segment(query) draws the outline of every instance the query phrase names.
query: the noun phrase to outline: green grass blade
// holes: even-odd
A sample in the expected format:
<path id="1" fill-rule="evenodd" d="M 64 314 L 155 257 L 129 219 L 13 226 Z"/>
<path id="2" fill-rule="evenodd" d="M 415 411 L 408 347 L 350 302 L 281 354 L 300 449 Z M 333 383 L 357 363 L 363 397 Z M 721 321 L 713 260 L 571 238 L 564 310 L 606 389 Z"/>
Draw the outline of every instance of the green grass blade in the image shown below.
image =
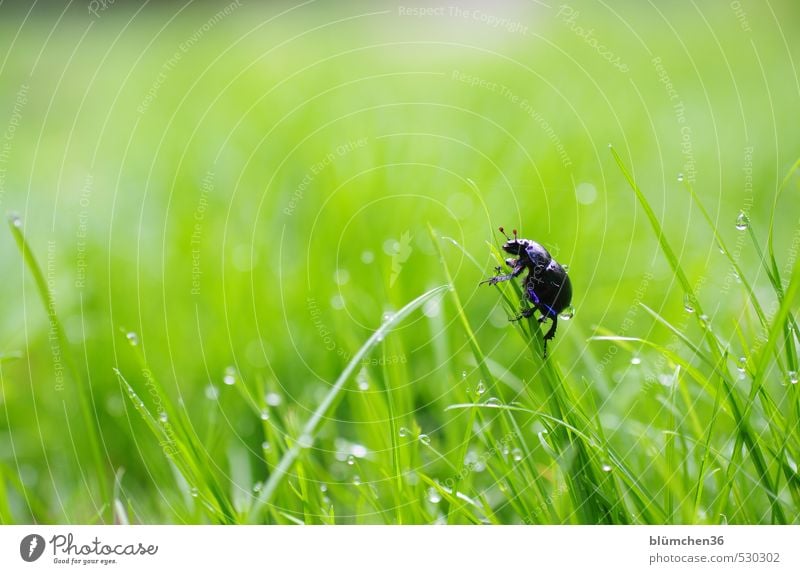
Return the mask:
<path id="1" fill-rule="evenodd" d="M 42 303 L 47 313 L 50 326 L 55 330 L 58 343 L 61 349 L 61 355 L 77 388 L 77 395 L 83 421 L 89 442 L 91 457 L 102 500 L 110 507 L 109 468 L 104 462 L 100 445 L 99 430 L 95 414 L 91 407 L 92 403 L 91 391 L 85 378 L 81 376 L 70 351 L 69 343 L 62 325 L 56 313 L 54 297 L 48 286 L 47 281 L 25 236 L 22 227 L 22 221 L 17 215 L 9 215 L 9 226 L 12 234 L 22 255 L 23 260 L 33 277 Z"/>
<path id="2" fill-rule="evenodd" d="M 298 457 L 302 449 L 311 445 L 318 427 L 356 368 L 370 351 L 377 346 L 392 329 L 414 311 L 419 308 L 427 301 L 443 292 L 448 286 L 438 286 L 424 293 L 403 307 L 393 315 L 378 328 L 354 355 L 305 425 L 300 436 L 284 455 L 278 465 L 270 475 L 249 514 L 249 522 L 257 522 L 263 514 L 264 509 L 270 502 L 277 488 L 288 472 Z"/>

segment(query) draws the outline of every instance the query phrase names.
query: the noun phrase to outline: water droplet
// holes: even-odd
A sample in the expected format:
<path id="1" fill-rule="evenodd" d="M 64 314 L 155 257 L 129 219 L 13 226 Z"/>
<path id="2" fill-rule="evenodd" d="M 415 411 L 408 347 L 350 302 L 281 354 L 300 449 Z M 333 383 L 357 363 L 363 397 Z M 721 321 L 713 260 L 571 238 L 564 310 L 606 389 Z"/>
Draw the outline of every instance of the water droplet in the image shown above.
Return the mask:
<path id="1" fill-rule="evenodd" d="M 159 415 L 159 418 L 160 422 L 165 423 L 168 421 L 168 416 L 166 412 L 167 411 L 161 411 Z"/>
<path id="2" fill-rule="evenodd" d="M 212 384 L 210 384 L 205 387 L 205 397 L 209 400 L 216 401 L 219 397 L 219 389 Z"/>
<path id="3" fill-rule="evenodd" d="M 485 385 L 484 385 L 483 381 L 479 381 L 478 385 L 477 386 L 476 391 L 479 396 L 484 394 L 487 390 Z"/>
<path id="4" fill-rule="evenodd" d="M 426 317 L 433 318 L 439 316 L 441 309 L 441 301 L 439 298 L 435 298 L 429 300 L 424 303 L 423 308 L 423 313 Z"/>
<path id="5" fill-rule="evenodd" d="M 798 383 L 798 375 L 797 371 L 789 371 L 788 376 L 789 374 L 789 382 L 794 385 Z"/>
<path id="6" fill-rule="evenodd" d="M 366 250 L 361 253 L 361 261 L 365 264 L 370 264 L 374 261 L 375 257 L 373 252 L 369 250 Z"/>
<path id="7" fill-rule="evenodd" d="M 518 462 L 522 460 L 523 458 L 523 452 L 520 448 L 516 448 L 512 450 L 511 454 L 514 461 Z"/>
<path id="8" fill-rule="evenodd" d="M 360 444 L 355 443 L 352 444 L 350 449 L 353 455 L 357 458 L 363 458 L 367 456 L 369 450 L 365 446 Z"/>
<path id="9" fill-rule="evenodd" d="M 602 471 L 607 473 L 612 471 L 612 469 L 611 465 L 607 464 L 605 464 L 601 467 L 602 469 Z"/>
<path id="10" fill-rule="evenodd" d="M 362 483 L 359 475 L 354 475 L 353 480 L 353 484 L 356 486 L 360 486 Z"/>
<path id="11" fill-rule="evenodd" d="M 196 487 L 192 487 L 190 490 L 190 494 L 193 498 L 197 498 L 199 496 L 199 492 L 197 488 Z"/>
<path id="12" fill-rule="evenodd" d="M 384 322 L 384 323 L 389 321 L 394 317 L 394 313 L 390 311 L 387 311 L 382 314 L 382 322 Z"/>
<path id="13" fill-rule="evenodd" d="M 230 386 L 236 384 L 236 371 L 234 367 L 228 366 L 225 370 L 224 374 L 223 379 L 224 384 Z"/>
<path id="14" fill-rule="evenodd" d="M 326 484 L 325 483 L 321 483 L 319 488 L 321 492 L 327 492 L 328 488 Z"/>
<path id="15" fill-rule="evenodd" d="M 430 487 L 428 490 L 427 497 L 428 501 L 434 504 L 438 504 L 441 500 L 441 496 L 436 488 Z"/>
<path id="16" fill-rule="evenodd" d="M 575 310 L 573 306 L 568 306 L 559 316 L 559 318 L 563 320 L 569 320 L 573 318 L 575 314 Z"/>
<path id="17" fill-rule="evenodd" d="M 692 300 L 688 294 L 687 293 L 684 297 L 684 307 L 687 313 L 693 313 L 695 312 L 695 308 L 692 304 Z"/>
<path id="18" fill-rule="evenodd" d="M 348 271 L 344 269 L 338 269 L 334 274 L 334 282 L 338 285 L 343 285 L 347 283 L 350 279 L 350 275 Z"/>
<path id="19" fill-rule="evenodd" d="M 744 211 L 740 211 L 737 217 L 736 222 L 736 230 L 743 231 L 749 228 L 749 217 Z"/>
<path id="20" fill-rule="evenodd" d="M 341 295 L 337 294 L 331 297 L 330 302 L 331 308 L 335 310 L 340 310 L 345 308 L 346 304 L 344 299 Z"/>
<path id="21" fill-rule="evenodd" d="M 684 177 L 683 173 L 679 173 L 677 176 L 677 181 L 680 183 L 684 181 Z"/>
<path id="22" fill-rule="evenodd" d="M 262 482 L 256 482 L 253 486 L 253 492 L 256 493 L 260 492 L 262 490 L 263 486 Z"/>
<path id="23" fill-rule="evenodd" d="M 261 447 L 264 452 L 270 452 L 272 448 L 271 444 L 267 441 L 263 441 L 265 442 L 262 442 Z"/>
<path id="24" fill-rule="evenodd" d="M 136 333 L 131 331 L 126 334 L 126 337 L 130 345 L 134 346 L 138 345 L 139 341 L 138 336 Z"/>
<path id="25" fill-rule="evenodd" d="M 297 440 L 297 445 L 301 448 L 310 448 L 313 443 L 313 438 L 308 434 L 303 433 Z"/>
<path id="26" fill-rule="evenodd" d="M 425 434 L 419 434 L 418 439 L 422 444 L 427 446 L 431 444 L 431 439 L 429 435 Z"/>
<path id="27" fill-rule="evenodd" d="M 467 376 L 467 372 L 466 371 L 462 371 L 462 380 L 466 380 Z"/>
<path id="28" fill-rule="evenodd" d="M 398 433 L 401 438 L 405 438 L 411 434 L 409 429 L 405 427 L 400 427 L 399 431 Z"/>
<path id="29" fill-rule="evenodd" d="M 490 406 L 495 407 L 502 406 L 502 402 L 497 398 L 493 397 L 490 397 L 490 398 L 486 400 L 484 404 Z"/>
<path id="30" fill-rule="evenodd" d="M 640 365 L 642 361 L 641 362 L 641 358 L 637 357 L 633 357 L 630 362 L 631 362 L 632 365 Z"/>
<path id="31" fill-rule="evenodd" d="M 265 409 L 266 410 L 262 410 L 260 414 L 260 417 L 262 421 L 266 421 L 269 420 L 270 416 L 269 411 Z"/>
<path id="32" fill-rule="evenodd" d="M 369 389 L 369 383 L 366 368 L 362 367 L 356 377 L 356 381 L 358 389 L 362 391 L 365 391 Z"/>
<path id="33" fill-rule="evenodd" d="M 9 219 L 9 220 L 13 226 L 17 228 L 21 228 L 22 226 L 22 220 L 19 215 L 15 213 L 12 213 L 8 215 Z"/>
<path id="34" fill-rule="evenodd" d="M 737 370 L 741 373 L 745 373 L 746 369 L 747 359 L 744 355 L 738 359 L 737 364 Z"/>
<path id="35" fill-rule="evenodd" d="M 279 406 L 281 404 L 282 400 L 281 396 L 277 393 L 273 392 L 270 392 L 265 395 L 265 401 L 268 406 L 275 407 Z"/>
<path id="36" fill-rule="evenodd" d="M 347 458 L 347 464 L 351 466 L 353 466 L 355 463 L 355 458 L 353 455 L 349 455 Z"/>

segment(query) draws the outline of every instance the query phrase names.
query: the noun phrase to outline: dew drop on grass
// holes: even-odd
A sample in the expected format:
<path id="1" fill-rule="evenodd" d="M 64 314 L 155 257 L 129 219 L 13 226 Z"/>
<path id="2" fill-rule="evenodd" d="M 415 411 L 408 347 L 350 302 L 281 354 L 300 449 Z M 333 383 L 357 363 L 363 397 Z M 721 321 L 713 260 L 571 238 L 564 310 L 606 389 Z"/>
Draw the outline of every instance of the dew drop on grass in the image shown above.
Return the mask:
<path id="1" fill-rule="evenodd" d="M 270 392 L 265 395 L 265 400 L 266 404 L 272 407 L 276 407 L 280 405 L 282 401 L 281 397 L 278 393 Z"/>
<path id="2" fill-rule="evenodd" d="M 262 490 L 263 486 L 264 485 L 260 482 L 256 482 L 253 486 L 253 492 L 256 493 L 260 492 Z"/>
<path id="3" fill-rule="evenodd" d="M 573 306 L 568 306 L 559 316 L 559 318 L 563 320 L 569 320 L 573 318 L 575 314 L 575 310 Z"/>
<path id="4" fill-rule="evenodd" d="M 408 428 L 404 427 L 400 427 L 398 433 L 401 438 L 404 438 L 409 436 L 410 435 L 410 431 Z"/>
<path id="5" fill-rule="evenodd" d="M 515 448 L 511 453 L 512 457 L 515 462 L 520 462 L 523 458 L 523 452 L 520 448 Z"/>
<path id="6" fill-rule="evenodd" d="M 219 397 L 219 390 L 214 384 L 210 384 L 205 387 L 205 397 L 209 400 L 216 401 Z"/>
<path id="7" fill-rule="evenodd" d="M 263 443 L 262 441 L 261 447 L 264 452 L 270 452 L 272 448 L 270 443 L 268 441 L 264 441 Z"/>
<path id="8" fill-rule="evenodd" d="M 311 436 L 307 434 L 303 434 L 298 437 L 297 443 L 300 448 L 309 448 L 313 445 L 313 440 Z"/>
<path id="9" fill-rule="evenodd" d="M 683 173 L 679 173 L 677 176 L 677 181 L 680 183 L 684 181 L 684 177 Z"/>
<path id="10" fill-rule="evenodd" d="M 607 464 L 604 464 L 601 468 L 603 472 L 604 472 L 608 473 L 612 471 L 612 469 L 611 465 Z"/>
<path id="11" fill-rule="evenodd" d="M 373 252 L 369 250 L 366 250 L 361 253 L 361 259 L 362 263 L 366 264 L 370 264 L 374 261 L 375 257 Z"/>
<path id="12" fill-rule="evenodd" d="M 389 321 L 393 318 L 394 314 L 393 312 L 389 311 L 382 313 L 382 322 L 385 323 Z"/>
<path id="13" fill-rule="evenodd" d="M 427 497 L 428 501 L 434 504 L 438 504 L 441 500 L 441 496 L 436 488 L 430 487 L 428 490 Z"/>
<path id="14" fill-rule="evenodd" d="M 15 213 L 12 213 L 8 215 L 9 219 L 9 220 L 13 226 L 17 228 L 21 228 L 22 226 L 22 220 L 19 215 Z"/>
<path id="15" fill-rule="evenodd" d="M 501 401 L 497 398 L 493 397 L 490 397 L 490 398 L 486 400 L 484 404 L 489 406 L 496 407 L 500 406 L 502 405 Z"/>
<path id="16" fill-rule="evenodd" d="M 193 498 L 197 498 L 199 496 L 199 492 L 197 488 L 196 487 L 192 487 L 190 490 L 190 493 Z"/>
<path id="17" fill-rule="evenodd" d="M 236 383 L 236 371 L 234 367 L 228 365 L 224 372 L 223 381 L 225 385 L 231 386 Z"/>
<path id="18" fill-rule="evenodd" d="M 798 375 L 797 371 L 789 371 L 788 375 L 789 377 L 789 382 L 794 385 L 798 383 Z"/>
<path id="19" fill-rule="evenodd" d="M 362 483 L 359 475 L 355 475 L 353 478 L 353 484 L 356 486 L 360 486 Z"/>
<path id="20" fill-rule="evenodd" d="M 168 416 L 166 412 L 167 411 L 161 411 L 159 415 L 159 419 L 162 423 L 166 423 L 168 420 Z"/>
<path id="21" fill-rule="evenodd" d="M 327 492 L 328 488 L 326 484 L 325 483 L 321 483 L 319 488 L 322 493 Z"/>
<path id="22" fill-rule="evenodd" d="M 355 463 L 355 458 L 352 454 L 347 457 L 347 464 L 351 466 L 353 466 Z"/>
<path id="23" fill-rule="evenodd" d="M 418 439 L 422 444 L 427 446 L 431 444 L 431 439 L 429 435 L 425 434 L 419 434 Z"/>
<path id="24" fill-rule="evenodd" d="M 479 396 L 484 394 L 487 390 L 485 384 L 481 381 L 480 380 L 477 386 L 476 391 Z"/>
<path id="25" fill-rule="evenodd" d="M 746 357 L 743 356 L 738 359 L 737 364 L 737 370 L 741 373 L 745 373 L 747 360 Z"/>
<path id="26" fill-rule="evenodd" d="M 635 366 L 641 364 L 641 358 L 637 357 L 633 357 L 630 362 L 632 362 L 630 363 Z"/>
<path id="27" fill-rule="evenodd" d="M 467 376 L 467 372 L 466 371 L 462 371 L 462 380 L 466 380 Z"/>
<path id="28" fill-rule="evenodd" d="M 687 313 L 694 313 L 695 309 L 693 305 L 692 306 L 692 301 L 689 295 L 687 294 L 685 295 L 684 296 L 684 307 Z"/>
<path id="29" fill-rule="evenodd" d="M 138 336 L 135 332 L 131 331 L 126 334 L 126 337 L 128 341 L 131 346 L 137 346 L 139 341 Z"/>
<path id="30" fill-rule="evenodd" d="M 260 414 L 260 417 L 262 421 L 266 421 L 269 420 L 270 416 L 269 412 L 265 409 L 266 410 L 262 410 Z"/>
<path id="31" fill-rule="evenodd" d="M 365 391 L 369 389 L 369 383 L 367 374 L 366 370 L 363 366 L 356 376 L 356 381 L 358 389 L 362 391 Z"/>
<path id="32" fill-rule="evenodd" d="M 744 211 L 740 211 L 737 217 L 736 222 L 736 230 L 743 231 L 749 228 L 749 218 Z"/>

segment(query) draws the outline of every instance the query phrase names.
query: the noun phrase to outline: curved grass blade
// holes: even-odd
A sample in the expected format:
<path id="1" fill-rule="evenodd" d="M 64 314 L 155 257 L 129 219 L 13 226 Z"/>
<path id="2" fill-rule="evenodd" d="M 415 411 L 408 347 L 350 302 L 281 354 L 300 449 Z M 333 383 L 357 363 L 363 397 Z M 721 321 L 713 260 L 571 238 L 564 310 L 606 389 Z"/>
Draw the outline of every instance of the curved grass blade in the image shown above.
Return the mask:
<path id="1" fill-rule="evenodd" d="M 298 457 L 302 449 L 312 443 L 320 423 L 326 415 L 354 371 L 368 353 L 381 342 L 388 332 L 414 311 L 422 306 L 426 302 L 446 290 L 449 286 L 438 286 L 424 293 L 406 305 L 380 326 L 354 355 L 317 408 L 306 423 L 299 438 L 284 455 L 267 480 L 258 498 L 255 502 L 249 514 L 249 522 L 256 522 L 263 514 L 264 509 L 270 502 L 276 490 Z"/>

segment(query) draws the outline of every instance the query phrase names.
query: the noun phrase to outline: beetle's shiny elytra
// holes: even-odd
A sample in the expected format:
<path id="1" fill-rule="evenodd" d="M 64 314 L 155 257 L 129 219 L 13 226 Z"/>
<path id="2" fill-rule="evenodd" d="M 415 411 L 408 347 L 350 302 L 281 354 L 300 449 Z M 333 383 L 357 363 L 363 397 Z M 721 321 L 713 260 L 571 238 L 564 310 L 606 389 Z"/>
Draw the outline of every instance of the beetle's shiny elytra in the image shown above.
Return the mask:
<path id="1" fill-rule="evenodd" d="M 539 323 L 551 319 L 551 325 L 544 337 L 544 353 L 546 357 L 547 342 L 555 337 L 559 314 L 570 305 L 572 297 L 572 285 L 566 270 L 557 262 L 543 246 L 533 240 L 518 238 L 516 229 L 513 230 L 513 239 L 505 234 L 504 228 L 500 227 L 507 240 L 502 247 L 506 252 L 517 257 L 506 259 L 506 263 L 511 269 L 510 273 L 503 275 L 499 274 L 482 282 L 492 285 L 515 278 L 528 269 L 528 274 L 523 281 L 524 294 L 534 307 L 524 306 L 519 314 L 514 320 L 532 316 L 535 310 L 540 311 Z M 496 271 L 502 271 L 499 266 Z"/>

